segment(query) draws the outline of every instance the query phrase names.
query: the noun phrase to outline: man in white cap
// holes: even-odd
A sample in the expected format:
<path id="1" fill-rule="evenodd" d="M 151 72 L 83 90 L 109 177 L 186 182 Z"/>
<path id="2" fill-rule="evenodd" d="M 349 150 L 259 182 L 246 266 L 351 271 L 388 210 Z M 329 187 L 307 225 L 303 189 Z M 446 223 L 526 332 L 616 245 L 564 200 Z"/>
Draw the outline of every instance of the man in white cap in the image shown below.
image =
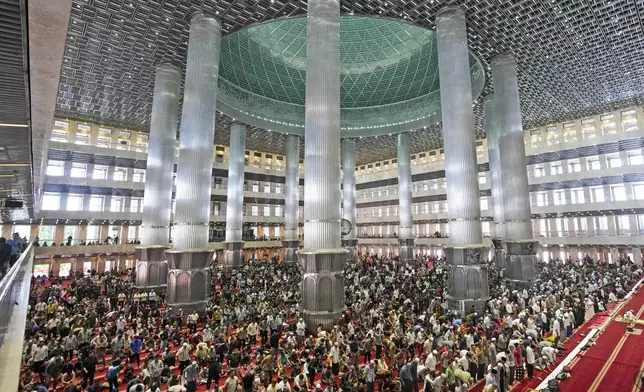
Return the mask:
<path id="1" fill-rule="evenodd" d="M 300 318 L 297 323 L 296 326 L 296 331 L 298 344 L 301 345 L 303 342 L 305 337 L 306 325 L 303 319 L 304 318 Z"/>
<path id="2" fill-rule="evenodd" d="M 432 372 L 436 370 L 438 352 L 434 349 L 433 351 L 429 353 L 425 361 L 425 365 L 426 369 L 430 372 Z"/>

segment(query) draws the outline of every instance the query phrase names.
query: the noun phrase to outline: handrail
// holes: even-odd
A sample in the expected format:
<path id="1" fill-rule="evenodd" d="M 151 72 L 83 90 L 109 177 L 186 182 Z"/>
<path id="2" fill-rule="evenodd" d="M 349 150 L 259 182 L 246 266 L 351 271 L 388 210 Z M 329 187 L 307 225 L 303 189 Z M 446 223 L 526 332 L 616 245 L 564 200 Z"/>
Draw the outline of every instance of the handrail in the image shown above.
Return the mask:
<path id="1" fill-rule="evenodd" d="M 17 355 L 12 351 L 19 350 L 18 355 L 22 353 L 22 344 L 26 320 L 26 314 L 29 296 L 29 285 L 31 281 L 31 273 L 33 266 L 33 251 L 34 247 L 32 241 L 20 257 L 3 278 L 0 282 L 0 355 L 4 356 L 9 355 Z M 5 348 L 5 343 L 10 343 Z M 18 339 L 20 344 L 16 345 Z"/>
<path id="2" fill-rule="evenodd" d="M 31 275 L 33 258 L 33 241 L 29 245 L 22 253 L 20 257 L 13 266 L 9 269 L 7 273 L 0 282 L 0 349 L 3 345 L 5 336 L 9 329 L 9 325 L 12 319 L 13 308 L 19 298 L 24 280 L 25 274 Z M 25 297 L 24 300 L 29 299 Z M 24 332 L 24 329 L 20 333 Z"/>

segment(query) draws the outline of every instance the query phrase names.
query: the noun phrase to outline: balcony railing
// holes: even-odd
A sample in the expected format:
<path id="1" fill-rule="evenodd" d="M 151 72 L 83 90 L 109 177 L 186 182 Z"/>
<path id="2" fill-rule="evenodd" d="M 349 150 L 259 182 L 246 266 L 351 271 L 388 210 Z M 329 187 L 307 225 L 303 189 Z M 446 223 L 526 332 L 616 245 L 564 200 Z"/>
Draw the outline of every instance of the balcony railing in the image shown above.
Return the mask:
<path id="1" fill-rule="evenodd" d="M 22 350 L 29 298 L 31 277 L 31 273 L 33 266 L 33 245 L 30 244 L 17 261 L 7 272 L 0 282 L 0 383 L 4 390 L 17 390 L 20 368 L 22 361 Z"/>

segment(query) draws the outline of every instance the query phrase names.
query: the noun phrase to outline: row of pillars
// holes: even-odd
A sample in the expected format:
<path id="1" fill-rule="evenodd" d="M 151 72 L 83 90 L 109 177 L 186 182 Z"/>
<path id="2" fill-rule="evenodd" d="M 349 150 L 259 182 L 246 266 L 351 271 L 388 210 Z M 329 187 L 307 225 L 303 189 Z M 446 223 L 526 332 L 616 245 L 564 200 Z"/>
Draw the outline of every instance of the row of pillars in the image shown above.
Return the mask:
<path id="1" fill-rule="evenodd" d="M 155 285 L 163 285 L 162 263 L 167 263 L 167 296 L 170 306 L 202 309 L 208 294 L 208 266 L 213 253 L 207 249 L 209 209 L 210 167 L 201 163 L 210 161 L 213 147 L 203 140 L 213 140 L 221 30 L 220 20 L 210 15 L 200 13 L 191 20 L 177 177 L 174 248 L 168 250 L 169 210 L 172 182 L 159 173 L 175 158 L 164 148 L 155 148 L 156 143 L 166 144 L 176 134 L 179 70 L 169 66 L 159 68 L 154 93 L 143 223 L 142 246 L 137 252 L 138 266 L 159 277 Z M 287 262 L 299 259 L 303 267 L 301 309 L 309 328 L 330 328 L 344 310 L 344 265 L 347 260 L 355 259 L 355 141 L 344 141 L 344 216 L 353 230 L 341 241 L 340 184 L 340 6 L 337 0 L 309 0 L 307 19 L 307 70 L 305 111 L 304 224 L 304 247 L 297 253 L 297 175 L 299 140 L 296 135 L 288 137 L 285 245 Z M 451 269 L 449 284 L 450 308 L 458 310 L 482 309 L 487 298 L 486 248 L 482 243 L 476 151 L 465 12 L 458 8 L 445 8 L 438 13 L 436 22 L 448 201 L 449 205 L 450 244 L 445 250 Z M 509 264 L 520 268 L 508 267 L 516 281 L 530 281 L 534 254 L 520 241 L 532 238 L 525 162 L 515 69 L 503 62 L 494 62 L 500 121 L 502 158 L 511 165 L 502 165 L 505 204 L 516 207 L 505 211 L 505 225 L 513 235 L 507 238 L 508 253 L 528 256 L 517 264 L 512 257 Z M 243 244 L 241 233 L 245 125 L 236 124 L 231 127 L 231 146 L 224 260 L 227 266 L 240 266 Z M 400 232 L 401 258 L 407 262 L 414 259 L 411 199 L 410 136 L 405 133 L 398 136 L 398 165 L 400 189 Z M 137 285 L 151 285 L 142 278 Z"/>

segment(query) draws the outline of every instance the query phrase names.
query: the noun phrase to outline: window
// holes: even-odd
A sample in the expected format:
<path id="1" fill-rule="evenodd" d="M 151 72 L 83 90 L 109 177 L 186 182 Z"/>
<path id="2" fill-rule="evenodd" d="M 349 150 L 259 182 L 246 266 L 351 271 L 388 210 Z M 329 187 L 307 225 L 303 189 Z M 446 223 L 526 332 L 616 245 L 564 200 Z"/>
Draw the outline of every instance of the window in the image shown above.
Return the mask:
<path id="1" fill-rule="evenodd" d="M 590 171 L 595 170 L 599 170 L 600 168 L 599 158 L 597 157 L 593 157 L 595 158 L 588 158 L 587 161 L 587 170 Z"/>
<path id="2" fill-rule="evenodd" d="M 541 236 L 545 236 L 548 235 L 548 224 L 546 220 L 544 219 L 540 219 L 539 222 L 539 233 Z"/>
<path id="3" fill-rule="evenodd" d="M 130 142 L 127 140 L 118 139 L 118 143 L 116 148 L 119 150 L 128 150 Z"/>
<path id="4" fill-rule="evenodd" d="M 100 195 L 92 195 L 90 198 L 89 209 L 90 211 L 97 212 L 101 212 L 103 211 L 104 201 L 104 196 Z"/>
<path id="5" fill-rule="evenodd" d="M 266 159 L 265 162 L 265 170 L 271 170 L 272 165 L 272 161 L 270 159 Z"/>
<path id="6" fill-rule="evenodd" d="M 607 217 L 605 216 L 599 216 L 597 217 L 596 218 L 597 222 L 597 226 L 599 230 L 607 230 L 608 228 Z"/>
<path id="7" fill-rule="evenodd" d="M 550 166 L 550 175 L 558 175 L 563 174 L 563 167 L 561 163 L 552 163 Z"/>
<path id="8" fill-rule="evenodd" d="M 275 216 L 279 217 L 283 216 L 282 206 L 280 205 L 276 205 L 275 208 Z"/>
<path id="9" fill-rule="evenodd" d="M 61 142 L 66 143 L 68 140 L 69 135 L 67 131 L 57 130 L 53 130 L 52 132 L 51 139 L 49 140 L 56 142 Z"/>
<path id="10" fill-rule="evenodd" d="M 121 212 L 123 211 L 124 203 L 124 197 L 120 196 L 112 196 L 111 200 L 110 209 L 111 212 Z"/>
<path id="11" fill-rule="evenodd" d="M 482 223 L 482 231 L 483 235 L 490 235 L 490 223 L 489 221 L 485 221 L 483 222 Z"/>
<path id="12" fill-rule="evenodd" d="M 576 160 L 570 160 L 568 163 L 568 171 L 571 173 L 580 172 L 581 170 L 581 165 L 579 159 L 574 159 Z"/>
<path id="13" fill-rule="evenodd" d="M 255 205 L 252 205 L 251 210 L 251 215 L 254 216 L 259 216 L 259 206 Z"/>
<path id="14" fill-rule="evenodd" d="M 115 170 L 113 179 L 116 181 L 126 181 L 127 177 L 127 170 L 126 168 L 116 167 Z"/>
<path id="15" fill-rule="evenodd" d="M 610 154 L 612 155 L 607 155 L 607 162 L 609 167 L 612 168 L 617 168 L 622 166 L 621 158 L 620 158 L 619 154 Z"/>
<path id="16" fill-rule="evenodd" d="M 29 225 L 14 225 L 12 231 L 12 233 L 18 233 L 20 237 L 21 238 L 25 238 L 30 239 L 31 235 L 31 226 Z"/>
<path id="17" fill-rule="evenodd" d="M 270 183 L 265 183 L 263 187 L 263 192 L 266 193 L 271 193 L 270 188 Z"/>
<path id="18" fill-rule="evenodd" d="M 256 168 L 260 168 L 261 164 L 260 166 L 260 160 L 256 158 L 253 162 L 253 167 Z"/>
<path id="19" fill-rule="evenodd" d="M 141 212 L 142 212 L 142 202 L 143 202 L 142 198 L 138 198 L 132 197 L 130 203 L 130 212 L 136 213 Z"/>
<path id="20" fill-rule="evenodd" d="M 39 237 L 39 241 L 41 245 L 45 242 L 49 244 L 53 241 L 55 240 L 55 236 L 56 226 L 52 225 L 41 225 L 40 228 L 38 236 Z"/>
<path id="21" fill-rule="evenodd" d="M 544 165 L 540 164 L 538 165 L 534 165 L 534 176 L 536 177 L 540 177 L 545 176 L 545 169 Z"/>
<path id="22" fill-rule="evenodd" d="M 78 243 L 77 233 L 78 231 L 78 226 L 65 225 L 67 226 L 64 226 L 63 236 L 63 240 L 65 244 L 71 236 L 72 241 L 72 245 L 74 245 Z"/>
<path id="23" fill-rule="evenodd" d="M 282 188 L 283 190 L 283 185 L 281 184 L 275 184 L 275 192 L 276 194 L 280 194 L 283 193 Z"/>
<path id="24" fill-rule="evenodd" d="M 636 152 L 632 152 L 628 154 L 628 161 L 629 165 L 640 165 L 644 164 L 644 156 L 640 153 Z"/>
<path id="25" fill-rule="evenodd" d="M 69 194 L 68 196 L 66 209 L 68 210 L 66 211 L 82 211 L 83 203 L 83 195 L 73 194 Z"/>
<path id="26" fill-rule="evenodd" d="M 109 148 L 111 145 L 111 139 L 110 137 L 102 136 L 98 136 L 97 138 L 97 142 L 96 146 L 98 147 L 105 148 Z"/>
<path id="27" fill-rule="evenodd" d="M 571 200 L 572 204 L 581 204 L 585 203 L 585 199 L 584 195 L 583 188 L 574 188 L 572 189 L 571 190 Z"/>
<path id="28" fill-rule="evenodd" d="M 60 194 L 58 193 L 45 193 L 43 196 L 42 209 L 45 210 L 59 210 L 60 208 Z"/>
<path id="29" fill-rule="evenodd" d="M 95 165 L 94 168 L 92 177 L 93 179 L 102 180 L 106 180 L 107 178 L 108 171 L 108 167 L 103 165 Z"/>
<path id="30" fill-rule="evenodd" d="M 78 133 L 76 134 L 75 143 L 77 145 L 89 145 L 90 143 L 90 134 Z"/>
<path id="31" fill-rule="evenodd" d="M 59 161 L 49 160 L 48 162 L 47 171 L 47 175 L 52 176 L 63 176 L 64 174 L 64 170 L 65 162 L 63 161 Z"/>
<path id="32" fill-rule="evenodd" d="M 538 192 L 536 196 L 537 196 L 537 206 L 546 206 L 547 204 L 547 193 L 545 192 Z"/>
<path id="33" fill-rule="evenodd" d="M 561 190 L 558 190 L 553 192 L 554 205 L 556 206 L 560 205 L 564 205 L 566 204 L 565 197 L 565 191 Z"/>
<path id="34" fill-rule="evenodd" d="M 430 208 L 429 203 L 424 203 L 424 214 L 429 214 L 430 212 Z"/>
<path id="35" fill-rule="evenodd" d="M 591 190 L 591 194 L 592 200 L 593 203 L 604 202 L 605 200 L 604 190 L 603 187 L 594 187 L 589 190 Z"/>
<path id="36" fill-rule="evenodd" d="M 129 227 L 128 225 L 128 240 L 134 240 L 138 239 L 138 230 L 139 226 L 134 225 L 130 225 Z"/>
<path id="37" fill-rule="evenodd" d="M 644 200 L 644 183 L 635 183 L 631 186 L 633 186 L 633 195 L 635 200 Z"/>
<path id="38" fill-rule="evenodd" d="M 482 173 L 478 173 L 479 183 L 480 184 L 485 184 L 487 181 L 486 173 L 484 172 Z"/>
<path id="39" fill-rule="evenodd" d="M 145 177 L 146 171 L 142 169 L 134 169 L 133 174 L 133 182 L 145 182 Z"/>
<path id="40" fill-rule="evenodd" d="M 618 234 L 628 234 L 624 232 L 630 231 L 630 223 L 629 216 L 627 215 L 620 215 L 618 216 L 617 217 L 617 223 L 618 229 L 622 232 Z"/>
<path id="41" fill-rule="evenodd" d="M 71 177 L 78 178 L 85 178 L 87 175 L 87 165 L 82 163 L 72 163 L 71 176 Z"/>
<path id="42" fill-rule="evenodd" d="M 480 198 L 480 208 L 483 212 L 483 210 L 488 210 L 488 198 L 486 197 L 482 197 L 484 198 Z"/>
<path id="43" fill-rule="evenodd" d="M 624 184 L 620 185 L 611 186 L 611 189 L 612 201 L 625 201 L 626 199 L 626 194 Z"/>
<path id="44" fill-rule="evenodd" d="M 254 192 L 258 193 L 259 191 L 259 184 L 257 183 L 253 183 L 252 186 L 252 192 Z"/>

